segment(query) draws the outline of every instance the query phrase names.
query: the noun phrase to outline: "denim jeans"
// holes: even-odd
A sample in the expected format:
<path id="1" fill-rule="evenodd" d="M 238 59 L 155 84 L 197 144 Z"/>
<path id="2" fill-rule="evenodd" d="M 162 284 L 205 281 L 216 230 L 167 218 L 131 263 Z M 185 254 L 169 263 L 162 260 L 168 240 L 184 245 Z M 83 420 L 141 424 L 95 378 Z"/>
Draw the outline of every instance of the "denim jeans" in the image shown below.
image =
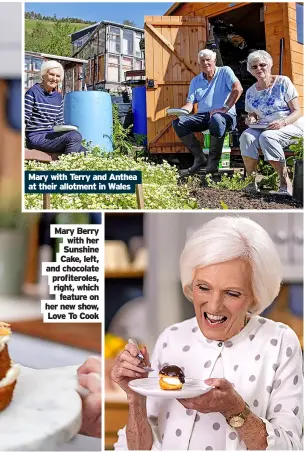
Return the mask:
<path id="1" fill-rule="evenodd" d="M 236 117 L 229 114 L 215 113 L 211 118 L 209 113 L 197 113 L 199 114 L 181 116 L 173 121 L 173 127 L 178 137 L 182 137 L 195 132 L 201 132 L 209 129 L 211 135 L 219 138 L 224 136 L 227 131 L 234 130 L 236 125 Z"/>
<path id="2" fill-rule="evenodd" d="M 81 134 L 77 131 L 69 131 L 67 132 L 52 132 L 32 133 L 26 136 L 26 144 L 29 149 L 35 149 L 47 152 L 62 152 L 66 154 L 80 152 L 86 153 L 87 149 L 82 146 L 82 138 Z"/>

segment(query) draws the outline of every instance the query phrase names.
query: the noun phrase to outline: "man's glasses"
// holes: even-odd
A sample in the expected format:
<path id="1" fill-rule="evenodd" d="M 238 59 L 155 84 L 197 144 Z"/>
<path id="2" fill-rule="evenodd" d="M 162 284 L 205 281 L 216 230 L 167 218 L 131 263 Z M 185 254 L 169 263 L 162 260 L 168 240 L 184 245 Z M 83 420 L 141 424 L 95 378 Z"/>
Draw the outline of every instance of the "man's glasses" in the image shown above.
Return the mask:
<path id="1" fill-rule="evenodd" d="M 251 66 L 251 67 L 252 70 L 256 70 L 258 67 L 263 68 L 267 66 L 267 64 L 265 63 L 258 63 L 260 64 Z"/>

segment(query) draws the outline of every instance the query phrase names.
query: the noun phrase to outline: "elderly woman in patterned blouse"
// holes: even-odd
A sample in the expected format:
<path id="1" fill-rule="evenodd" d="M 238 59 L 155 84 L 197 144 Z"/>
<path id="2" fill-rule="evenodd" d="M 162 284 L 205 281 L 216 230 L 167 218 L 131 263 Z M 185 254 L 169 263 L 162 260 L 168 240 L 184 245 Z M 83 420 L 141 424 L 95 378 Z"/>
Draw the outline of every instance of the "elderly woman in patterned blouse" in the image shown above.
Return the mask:
<path id="1" fill-rule="evenodd" d="M 151 363 L 154 370 L 148 377 L 158 377 L 158 370 L 166 363 L 182 367 L 186 376 L 204 381 L 213 388 L 203 395 L 190 399 L 147 398 L 132 391 L 127 384 L 132 380 L 148 376 L 141 366 L 141 362 L 137 357 L 138 349 L 129 343 L 116 361 L 112 370 L 112 379 L 126 392 L 129 405 L 129 414 L 127 426 L 119 432 L 119 439 L 115 446 L 116 450 L 286 450 L 302 449 L 302 359 L 299 341 L 294 332 L 287 326 L 259 316 L 272 302 L 278 294 L 282 280 L 281 264 L 274 244 L 264 229 L 253 221 L 246 218 L 228 216 L 214 219 L 203 226 L 187 240 L 180 262 L 182 287 L 185 295 L 194 305 L 195 317 L 167 328 L 157 341 Z M 142 350 L 146 365 L 150 365 L 148 352 L 144 346 Z"/>
<path id="2" fill-rule="evenodd" d="M 278 194 L 292 195 L 292 185 L 287 170 L 285 162 L 284 148 L 293 143 L 294 139 L 303 136 L 304 126 L 304 117 L 302 119 L 297 90 L 287 76 L 279 75 L 272 75 L 271 71 L 273 63 L 272 58 L 266 51 L 258 50 L 249 54 L 247 64 L 248 70 L 258 81 L 247 90 L 245 108 L 248 113 L 246 123 L 249 127 L 240 137 L 240 147 L 247 174 L 253 176 L 253 181 L 246 187 L 245 191 L 259 191 L 255 179 L 255 175 L 258 159 L 259 148 L 263 152 L 265 160 L 269 162 L 279 175 L 280 183 Z M 256 128 L 260 123 L 266 128 Z M 255 129 L 251 127 L 255 124 Z"/>

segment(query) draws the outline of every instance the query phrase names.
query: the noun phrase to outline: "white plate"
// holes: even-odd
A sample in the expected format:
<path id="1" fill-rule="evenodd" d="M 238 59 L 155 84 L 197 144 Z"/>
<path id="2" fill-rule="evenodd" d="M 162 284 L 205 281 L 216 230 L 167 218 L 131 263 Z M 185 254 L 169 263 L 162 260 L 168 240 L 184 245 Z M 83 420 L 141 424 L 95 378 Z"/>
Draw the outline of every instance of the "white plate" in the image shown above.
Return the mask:
<path id="1" fill-rule="evenodd" d="M 16 384 L 13 399 L 8 407 L 0 413 L 0 451 L 31 451 L 60 450 L 61 445 L 69 441 L 79 431 L 81 423 L 81 410 L 82 406 L 81 399 L 77 391 L 76 366 L 72 366 L 52 369 L 36 370 L 20 366 L 21 371 Z"/>
<path id="2" fill-rule="evenodd" d="M 142 378 L 133 380 L 129 383 L 129 387 L 134 391 L 142 395 L 146 396 L 161 397 L 159 398 L 174 399 L 191 398 L 199 396 L 207 392 L 213 388 L 205 384 L 203 381 L 189 378 L 184 379 L 186 380 L 181 390 L 162 390 L 159 385 L 159 378 L 155 377 L 149 378 Z"/>
<path id="3" fill-rule="evenodd" d="M 189 111 L 185 109 L 177 108 L 171 108 L 167 109 L 166 114 L 172 116 L 170 115 L 178 116 L 189 115 Z"/>
<path id="4" fill-rule="evenodd" d="M 268 123 L 258 123 L 256 124 L 250 124 L 249 127 L 255 129 L 266 129 L 268 127 Z"/>
<path id="5" fill-rule="evenodd" d="M 73 125 L 55 125 L 53 128 L 54 131 L 56 132 L 73 131 L 78 131 L 78 127 Z"/>

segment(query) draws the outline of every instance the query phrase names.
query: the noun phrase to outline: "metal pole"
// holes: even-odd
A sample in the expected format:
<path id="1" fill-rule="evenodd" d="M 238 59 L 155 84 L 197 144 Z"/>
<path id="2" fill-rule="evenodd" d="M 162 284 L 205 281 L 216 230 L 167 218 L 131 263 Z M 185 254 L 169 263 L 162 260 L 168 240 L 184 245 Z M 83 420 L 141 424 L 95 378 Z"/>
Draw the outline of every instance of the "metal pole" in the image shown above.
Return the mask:
<path id="1" fill-rule="evenodd" d="M 281 38 L 280 41 L 280 51 L 279 68 L 279 75 L 282 75 L 283 58 L 284 44 L 284 38 Z"/>

